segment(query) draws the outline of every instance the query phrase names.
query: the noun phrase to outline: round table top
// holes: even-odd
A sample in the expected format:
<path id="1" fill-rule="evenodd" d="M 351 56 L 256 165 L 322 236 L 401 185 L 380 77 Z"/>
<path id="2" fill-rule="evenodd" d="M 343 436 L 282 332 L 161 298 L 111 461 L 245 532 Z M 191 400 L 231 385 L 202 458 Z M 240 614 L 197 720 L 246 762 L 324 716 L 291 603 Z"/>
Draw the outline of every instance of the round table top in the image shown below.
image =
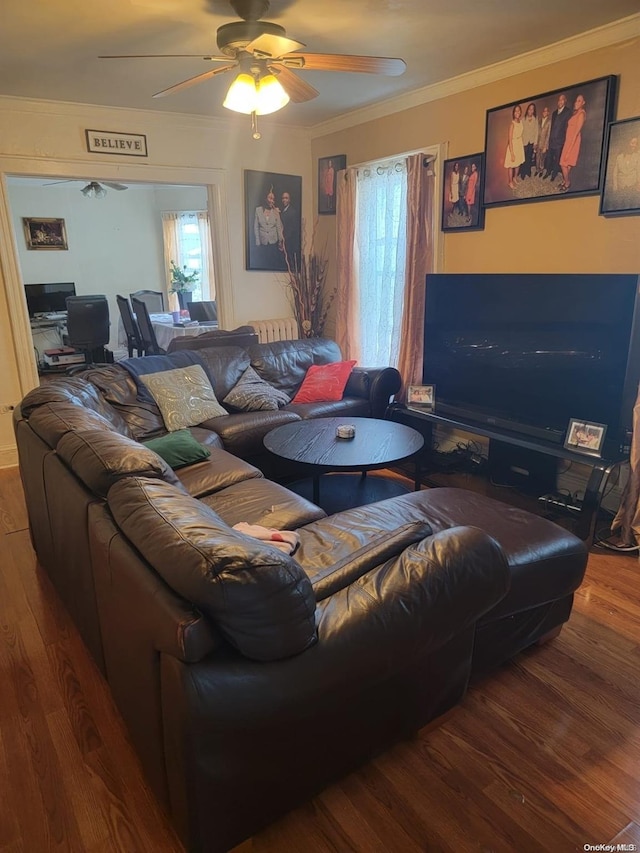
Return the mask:
<path id="1" fill-rule="evenodd" d="M 373 470 L 411 457 L 421 449 L 424 443 L 423 437 L 413 428 L 392 421 L 370 418 L 335 417 L 331 418 L 317 418 L 298 421 L 277 427 L 267 434 L 264 439 L 265 447 L 271 452 L 285 459 L 314 466 L 327 471 L 352 471 Z M 355 436 L 351 439 L 341 439 L 336 436 L 337 426 L 351 423 L 355 428 Z"/>

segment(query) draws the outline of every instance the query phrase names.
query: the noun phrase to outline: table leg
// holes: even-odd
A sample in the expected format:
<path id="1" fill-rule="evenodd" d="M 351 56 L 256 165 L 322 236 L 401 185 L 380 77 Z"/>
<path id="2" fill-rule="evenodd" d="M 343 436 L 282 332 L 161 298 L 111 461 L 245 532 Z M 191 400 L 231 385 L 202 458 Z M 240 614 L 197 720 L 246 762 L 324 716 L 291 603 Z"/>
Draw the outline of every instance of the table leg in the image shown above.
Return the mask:
<path id="1" fill-rule="evenodd" d="M 314 474 L 312 478 L 312 499 L 314 504 L 319 505 L 319 488 L 320 474 Z"/>

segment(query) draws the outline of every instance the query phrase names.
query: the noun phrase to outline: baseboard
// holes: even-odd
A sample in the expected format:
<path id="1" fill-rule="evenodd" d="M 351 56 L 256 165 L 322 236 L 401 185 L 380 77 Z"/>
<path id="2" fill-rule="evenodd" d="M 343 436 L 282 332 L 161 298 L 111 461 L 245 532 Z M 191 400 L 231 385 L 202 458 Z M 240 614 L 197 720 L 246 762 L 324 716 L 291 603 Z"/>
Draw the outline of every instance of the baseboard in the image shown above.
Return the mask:
<path id="1" fill-rule="evenodd" d="M 0 447 L 0 468 L 16 467 L 18 464 L 18 453 L 15 445 L 8 445 L 10 446 Z"/>

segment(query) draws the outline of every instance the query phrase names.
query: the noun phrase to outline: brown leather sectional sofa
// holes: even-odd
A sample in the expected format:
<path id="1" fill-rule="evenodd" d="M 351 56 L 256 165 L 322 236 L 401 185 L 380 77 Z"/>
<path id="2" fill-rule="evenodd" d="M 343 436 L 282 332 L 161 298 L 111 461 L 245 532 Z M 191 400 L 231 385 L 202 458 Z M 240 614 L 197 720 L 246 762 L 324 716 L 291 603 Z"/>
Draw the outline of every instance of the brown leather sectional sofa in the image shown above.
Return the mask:
<path id="1" fill-rule="evenodd" d="M 388 370 L 355 373 L 340 404 L 306 404 L 273 412 L 249 413 L 213 419 L 191 430 L 212 452 L 208 460 L 174 472 L 139 439 L 163 430 L 155 405 L 138 399 L 134 380 L 120 364 L 58 379 L 30 392 L 15 413 L 15 428 L 34 547 L 107 679 L 155 793 L 166 808 L 189 851 L 225 851 L 399 738 L 407 736 L 463 699 L 470 678 L 479 677 L 564 623 L 587 562 L 585 543 L 550 522 L 457 488 L 413 493 L 327 517 L 323 510 L 266 477 L 255 464 L 270 413 L 276 418 L 343 414 L 381 416 L 398 377 Z M 340 358 L 335 343 L 297 341 L 253 347 L 201 350 L 219 392 L 248 359 L 262 376 L 283 386 L 300 381 L 303 364 Z M 239 521 L 297 531 L 301 543 L 293 556 L 231 529 Z"/>

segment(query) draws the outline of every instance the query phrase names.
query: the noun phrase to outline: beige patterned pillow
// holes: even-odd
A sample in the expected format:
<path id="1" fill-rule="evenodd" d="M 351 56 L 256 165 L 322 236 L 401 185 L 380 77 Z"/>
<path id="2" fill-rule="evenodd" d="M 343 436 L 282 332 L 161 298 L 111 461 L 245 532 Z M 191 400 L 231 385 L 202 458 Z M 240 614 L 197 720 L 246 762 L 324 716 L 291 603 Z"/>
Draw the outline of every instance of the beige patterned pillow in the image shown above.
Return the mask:
<path id="1" fill-rule="evenodd" d="M 208 378 L 200 364 L 187 367 L 169 370 L 140 376 L 159 407 L 167 430 L 172 432 L 188 427 L 197 425 L 211 418 L 229 414 L 218 401 Z"/>

